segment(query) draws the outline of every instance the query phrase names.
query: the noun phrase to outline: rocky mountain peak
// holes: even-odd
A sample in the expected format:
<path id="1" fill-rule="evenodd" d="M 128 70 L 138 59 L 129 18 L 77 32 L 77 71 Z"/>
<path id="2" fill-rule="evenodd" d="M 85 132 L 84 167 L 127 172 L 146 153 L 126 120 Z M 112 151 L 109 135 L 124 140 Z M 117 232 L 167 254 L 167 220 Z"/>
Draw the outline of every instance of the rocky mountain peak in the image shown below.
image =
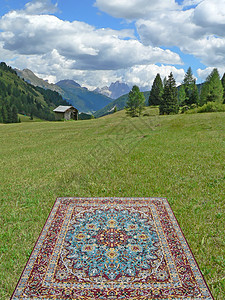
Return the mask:
<path id="1" fill-rule="evenodd" d="M 113 99 L 116 99 L 125 94 L 129 93 L 130 89 L 130 88 L 126 83 L 122 83 L 122 82 L 117 81 L 113 83 L 111 83 L 109 87 L 106 86 L 102 88 L 97 88 L 95 91 L 99 93 L 103 94 Z"/>

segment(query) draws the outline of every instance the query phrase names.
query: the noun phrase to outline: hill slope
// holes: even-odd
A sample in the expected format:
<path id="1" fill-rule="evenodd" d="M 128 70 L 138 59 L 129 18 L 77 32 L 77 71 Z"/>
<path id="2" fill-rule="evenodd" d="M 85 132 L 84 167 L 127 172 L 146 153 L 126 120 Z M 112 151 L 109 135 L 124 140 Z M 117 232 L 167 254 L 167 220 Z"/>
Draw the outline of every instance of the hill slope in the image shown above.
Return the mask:
<path id="1" fill-rule="evenodd" d="M 16 115 L 19 113 L 24 115 L 35 116 L 41 119 L 50 120 L 54 120 L 55 118 L 53 111 L 54 108 L 59 105 L 70 105 L 67 101 L 63 100 L 62 96 L 57 93 L 56 91 L 46 90 L 39 87 L 35 87 L 21 79 L 13 69 L 2 62 L 0 65 L 0 122 L 9 123 L 16 122 L 16 119 L 11 115 Z"/>
<path id="2" fill-rule="evenodd" d="M 54 84 L 50 84 L 46 81 L 40 78 L 34 74 L 31 70 L 27 69 L 22 70 L 16 69 L 15 70 L 16 72 L 19 77 L 23 79 L 27 82 L 35 86 L 41 87 L 41 88 L 45 89 L 49 89 L 53 91 L 55 91 L 61 94 L 64 92 L 58 86 Z"/>

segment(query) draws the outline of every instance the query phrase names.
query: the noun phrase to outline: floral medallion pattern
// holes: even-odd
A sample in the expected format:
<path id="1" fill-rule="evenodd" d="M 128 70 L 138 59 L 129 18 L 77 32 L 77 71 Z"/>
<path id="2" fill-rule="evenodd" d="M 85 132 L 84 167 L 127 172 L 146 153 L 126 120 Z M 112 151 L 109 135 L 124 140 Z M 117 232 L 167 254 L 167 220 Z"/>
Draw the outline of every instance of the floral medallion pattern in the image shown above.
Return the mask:
<path id="1" fill-rule="evenodd" d="M 74 299 L 78 300 L 85 299 L 126 299 L 141 300 L 154 299 L 213 299 L 203 278 L 166 199 L 160 198 L 58 198 L 47 221 L 11 299 Z"/>
<path id="2" fill-rule="evenodd" d="M 97 282 L 117 280 L 118 281 L 135 281 L 139 278 L 141 273 L 144 279 L 154 273 L 155 269 L 161 267 L 163 254 L 159 246 L 159 239 L 154 227 L 154 221 L 150 216 L 135 210 L 106 208 L 105 210 L 101 209 L 97 209 L 92 213 L 84 211 L 80 212 L 78 216 L 74 212 L 64 242 L 61 252 L 59 264 L 56 269 L 56 273 L 55 277 L 57 282 L 60 282 L 60 273 L 63 268 L 66 275 L 63 276 L 62 281 L 68 281 L 72 282 L 78 280 L 86 282 Z M 168 270 L 165 278 L 169 277 Z"/>

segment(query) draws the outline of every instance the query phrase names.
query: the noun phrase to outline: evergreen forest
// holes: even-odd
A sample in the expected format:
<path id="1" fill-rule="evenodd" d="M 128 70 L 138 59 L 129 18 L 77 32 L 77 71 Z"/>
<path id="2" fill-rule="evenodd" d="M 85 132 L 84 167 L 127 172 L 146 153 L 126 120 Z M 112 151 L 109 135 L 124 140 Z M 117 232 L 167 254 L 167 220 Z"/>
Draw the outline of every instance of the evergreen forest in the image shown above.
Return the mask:
<path id="1" fill-rule="evenodd" d="M 172 73 L 166 78 L 162 81 L 160 74 L 157 74 L 153 83 L 150 93 L 148 101 L 149 106 L 159 106 L 160 114 L 175 114 L 179 112 L 183 113 L 186 111 L 195 109 L 196 112 L 225 111 L 225 108 L 223 104 L 225 104 L 225 73 L 221 79 L 218 71 L 215 67 L 212 71 L 208 76 L 203 84 L 197 85 L 196 80 L 193 75 L 191 67 L 189 67 L 184 77 L 182 84 L 177 88 L 176 82 Z"/>

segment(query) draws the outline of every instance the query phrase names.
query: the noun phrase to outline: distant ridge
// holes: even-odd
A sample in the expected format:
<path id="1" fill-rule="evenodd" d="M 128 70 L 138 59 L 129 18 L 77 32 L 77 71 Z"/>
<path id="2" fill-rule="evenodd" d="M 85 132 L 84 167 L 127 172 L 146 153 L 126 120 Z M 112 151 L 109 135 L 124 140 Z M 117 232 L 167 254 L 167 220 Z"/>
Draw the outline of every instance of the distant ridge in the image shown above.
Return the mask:
<path id="1" fill-rule="evenodd" d="M 45 89 L 49 89 L 57 92 L 62 95 L 62 97 L 81 112 L 88 113 L 93 113 L 98 110 L 102 108 L 108 104 L 112 101 L 112 99 L 104 95 L 91 91 L 84 87 L 81 87 L 78 83 L 73 80 L 68 79 L 59 81 L 57 84 L 51 84 L 35 75 L 31 70 L 27 69 L 22 70 L 15 69 L 15 70 L 19 77 L 24 79 L 27 82 L 31 84 Z"/>
<path id="2" fill-rule="evenodd" d="M 56 85 L 55 84 L 51 84 L 35 75 L 31 70 L 27 69 L 22 70 L 16 69 L 15 70 L 16 72 L 19 77 L 24 79 L 27 82 L 35 86 L 37 86 L 45 89 L 49 89 L 53 91 L 55 91 L 61 94 L 63 93 L 62 89 Z"/>
<path id="3" fill-rule="evenodd" d="M 63 97 L 67 99 L 70 103 L 80 111 L 87 113 L 93 113 L 98 110 L 101 109 L 107 105 L 112 102 L 112 99 L 106 96 L 93 91 L 89 91 L 87 88 L 83 87 L 82 88 L 79 84 L 72 80 L 62 80 L 55 84 L 60 87 L 63 91 Z"/>
<path id="4" fill-rule="evenodd" d="M 66 79 L 67 80 L 62 80 L 56 83 L 56 85 L 60 87 L 61 85 L 64 86 L 68 86 L 68 87 L 72 86 L 81 88 L 81 86 L 76 82 L 74 80 Z"/>

